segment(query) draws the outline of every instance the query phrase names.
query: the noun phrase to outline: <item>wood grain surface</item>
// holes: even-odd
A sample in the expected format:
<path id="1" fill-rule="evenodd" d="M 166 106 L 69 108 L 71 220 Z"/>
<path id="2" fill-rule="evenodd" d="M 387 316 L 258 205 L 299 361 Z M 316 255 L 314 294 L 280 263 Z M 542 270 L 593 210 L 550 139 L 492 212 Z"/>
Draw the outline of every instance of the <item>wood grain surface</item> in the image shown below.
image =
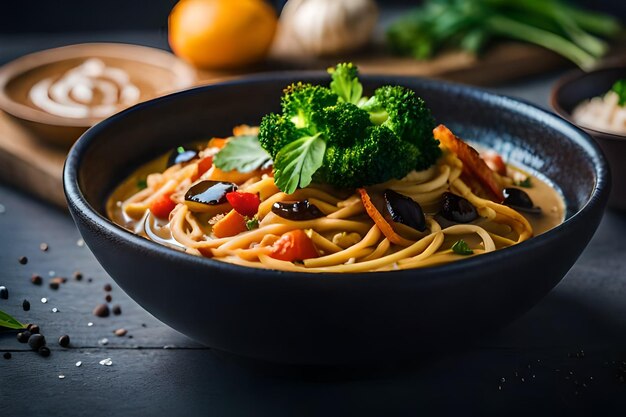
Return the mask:
<path id="1" fill-rule="evenodd" d="M 5 210 L 0 216 L 0 283 L 10 290 L 9 300 L 0 299 L 0 309 L 25 322 L 38 322 L 53 353 L 44 359 L 16 340 L 14 332 L 0 332 L 0 416 L 8 416 L 180 416 L 396 416 L 417 415 L 440 416 L 590 416 L 619 415 L 626 405 L 626 303 L 626 263 L 616 242 L 626 233 L 626 217 L 609 212 L 585 253 L 561 284 L 530 312 L 500 331 L 480 338 L 475 343 L 442 346 L 440 350 L 391 368 L 347 369 L 306 369 L 275 367 L 243 362 L 202 347 L 158 321 L 123 293 L 99 265 L 87 247 L 76 245 L 80 237 L 68 215 L 0 185 L 0 202 Z M 91 315 L 94 306 L 104 301 L 104 284 L 112 284 L 112 304 L 120 304 L 123 314 L 102 319 Z M 31 273 L 41 274 L 47 284 L 49 272 L 70 278 L 58 291 L 30 283 Z M 73 339 L 69 348 L 61 348 L 56 341 L 64 333 Z M 113 330 L 123 327 L 134 337 L 114 337 Z M 79 269 L 85 277 L 79 282 L 72 280 L 72 272 Z M 31 301 L 31 311 L 24 312 L 21 306 L 24 299 Z M 137 274 L 150 286 L 150 278 L 137 269 Z M 98 362 L 109 357 L 113 365 L 105 367 Z M 27 265 L 18 263 L 19 256 L 28 256 Z M 47 242 L 50 250 L 42 252 L 38 245 Z M 1 356 L 8 351 L 13 356 L 7 360 Z"/>
<path id="2" fill-rule="evenodd" d="M 378 49 L 343 58 L 359 64 L 362 73 L 436 77 L 466 83 L 488 85 L 538 73 L 564 65 L 564 61 L 553 54 L 540 48 L 519 44 L 511 43 L 496 46 L 481 58 L 460 52 L 447 53 L 429 61 L 417 61 L 413 59 L 390 56 Z M 0 112 L 0 179 L 44 200 L 61 207 L 65 206 L 61 174 L 67 149 L 49 146 L 44 139 L 22 126 L 5 113 Z M 314 69 L 323 70 L 337 62 L 337 58 L 308 60 L 297 57 L 275 56 L 266 63 L 250 70 L 254 73 L 282 70 Z M 244 76 L 251 72 L 215 72 L 199 71 L 197 84 L 201 85 Z"/>

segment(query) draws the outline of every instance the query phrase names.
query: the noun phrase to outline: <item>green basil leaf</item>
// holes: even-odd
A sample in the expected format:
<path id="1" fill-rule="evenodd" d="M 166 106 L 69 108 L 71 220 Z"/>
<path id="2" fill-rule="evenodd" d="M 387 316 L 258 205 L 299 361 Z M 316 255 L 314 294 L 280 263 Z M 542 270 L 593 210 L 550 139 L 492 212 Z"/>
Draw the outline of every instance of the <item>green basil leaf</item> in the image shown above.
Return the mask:
<path id="1" fill-rule="evenodd" d="M 275 173 L 274 174 L 277 187 L 282 191 L 288 194 L 295 192 L 298 187 L 302 188 L 307 186 L 311 183 L 313 174 L 321 167 L 326 149 L 326 143 L 318 134 L 313 136 L 307 136 L 290 143 L 282 148 L 278 153 L 274 162 Z"/>
<path id="2" fill-rule="evenodd" d="M 238 136 L 230 139 L 226 144 L 215 156 L 213 161 L 216 167 L 224 171 L 229 171 L 236 170 L 242 173 L 250 172 L 268 165 L 271 161 L 271 157 L 261 146 L 256 136 Z"/>
<path id="3" fill-rule="evenodd" d="M 459 240 L 453 244 L 452 248 L 451 248 L 454 253 L 461 255 L 470 255 L 474 253 L 473 251 L 463 239 Z"/>
<path id="4" fill-rule="evenodd" d="M 3 327 L 11 329 L 21 329 L 25 328 L 25 325 L 24 325 L 8 314 L 0 310 L 0 327 Z"/>

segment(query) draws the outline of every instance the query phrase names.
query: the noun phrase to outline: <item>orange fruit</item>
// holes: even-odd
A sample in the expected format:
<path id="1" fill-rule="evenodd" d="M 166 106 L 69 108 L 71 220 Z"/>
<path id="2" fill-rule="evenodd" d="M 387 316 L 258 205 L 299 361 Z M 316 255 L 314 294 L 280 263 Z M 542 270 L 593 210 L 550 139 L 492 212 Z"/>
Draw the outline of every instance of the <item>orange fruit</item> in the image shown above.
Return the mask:
<path id="1" fill-rule="evenodd" d="M 272 43 L 277 24 L 277 17 L 273 8 L 263 0 L 181 0 L 173 8 L 169 17 L 169 43 L 175 54 L 197 67 L 205 69 L 228 69 L 242 67 L 260 60 L 266 56 Z"/>

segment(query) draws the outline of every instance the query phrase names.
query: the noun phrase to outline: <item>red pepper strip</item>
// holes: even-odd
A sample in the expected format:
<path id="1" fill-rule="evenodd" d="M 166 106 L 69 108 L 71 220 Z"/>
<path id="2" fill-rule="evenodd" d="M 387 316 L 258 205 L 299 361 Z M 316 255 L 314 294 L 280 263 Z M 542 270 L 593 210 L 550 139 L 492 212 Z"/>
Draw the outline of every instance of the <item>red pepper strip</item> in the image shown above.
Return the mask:
<path id="1" fill-rule="evenodd" d="M 389 223 L 384 218 L 372 202 L 367 192 L 364 188 L 357 188 L 358 191 L 361 197 L 362 202 L 367 213 L 386 238 L 392 243 L 403 246 L 409 246 L 414 243 L 397 234 Z"/>
<path id="2" fill-rule="evenodd" d="M 443 146 L 454 152 L 463 163 L 463 169 L 466 174 L 478 180 L 481 185 L 486 196 L 494 202 L 500 203 L 504 200 L 503 191 L 491 170 L 480 156 L 477 151 L 451 132 L 445 125 L 440 125 L 433 130 L 434 138 L 439 140 Z"/>

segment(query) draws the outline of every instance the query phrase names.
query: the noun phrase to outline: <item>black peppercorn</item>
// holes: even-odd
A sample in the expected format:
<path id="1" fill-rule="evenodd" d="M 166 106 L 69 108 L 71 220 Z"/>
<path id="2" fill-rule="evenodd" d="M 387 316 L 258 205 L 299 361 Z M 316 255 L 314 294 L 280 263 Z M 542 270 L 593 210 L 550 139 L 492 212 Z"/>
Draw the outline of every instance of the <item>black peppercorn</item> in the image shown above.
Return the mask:
<path id="1" fill-rule="evenodd" d="M 38 350 L 39 355 L 43 357 L 47 357 L 50 356 L 50 349 L 46 346 L 40 346 Z"/>
<path id="2" fill-rule="evenodd" d="M 17 333 L 16 337 L 17 337 L 18 342 L 23 343 L 27 343 L 28 341 L 31 336 L 31 332 L 27 330 L 25 330 L 25 331 Z"/>
<path id="3" fill-rule="evenodd" d="M 58 342 L 61 347 L 68 347 L 70 343 L 70 337 L 67 335 L 62 335 L 59 339 L 59 341 Z"/>
<path id="4" fill-rule="evenodd" d="M 28 343 L 32 350 L 37 350 L 46 344 L 46 342 L 44 336 L 40 334 L 32 334 L 28 340 Z"/>
<path id="5" fill-rule="evenodd" d="M 100 317 L 108 317 L 110 313 L 110 311 L 108 305 L 104 304 L 99 304 L 101 305 L 96 306 L 93 311 L 93 315 Z"/>

